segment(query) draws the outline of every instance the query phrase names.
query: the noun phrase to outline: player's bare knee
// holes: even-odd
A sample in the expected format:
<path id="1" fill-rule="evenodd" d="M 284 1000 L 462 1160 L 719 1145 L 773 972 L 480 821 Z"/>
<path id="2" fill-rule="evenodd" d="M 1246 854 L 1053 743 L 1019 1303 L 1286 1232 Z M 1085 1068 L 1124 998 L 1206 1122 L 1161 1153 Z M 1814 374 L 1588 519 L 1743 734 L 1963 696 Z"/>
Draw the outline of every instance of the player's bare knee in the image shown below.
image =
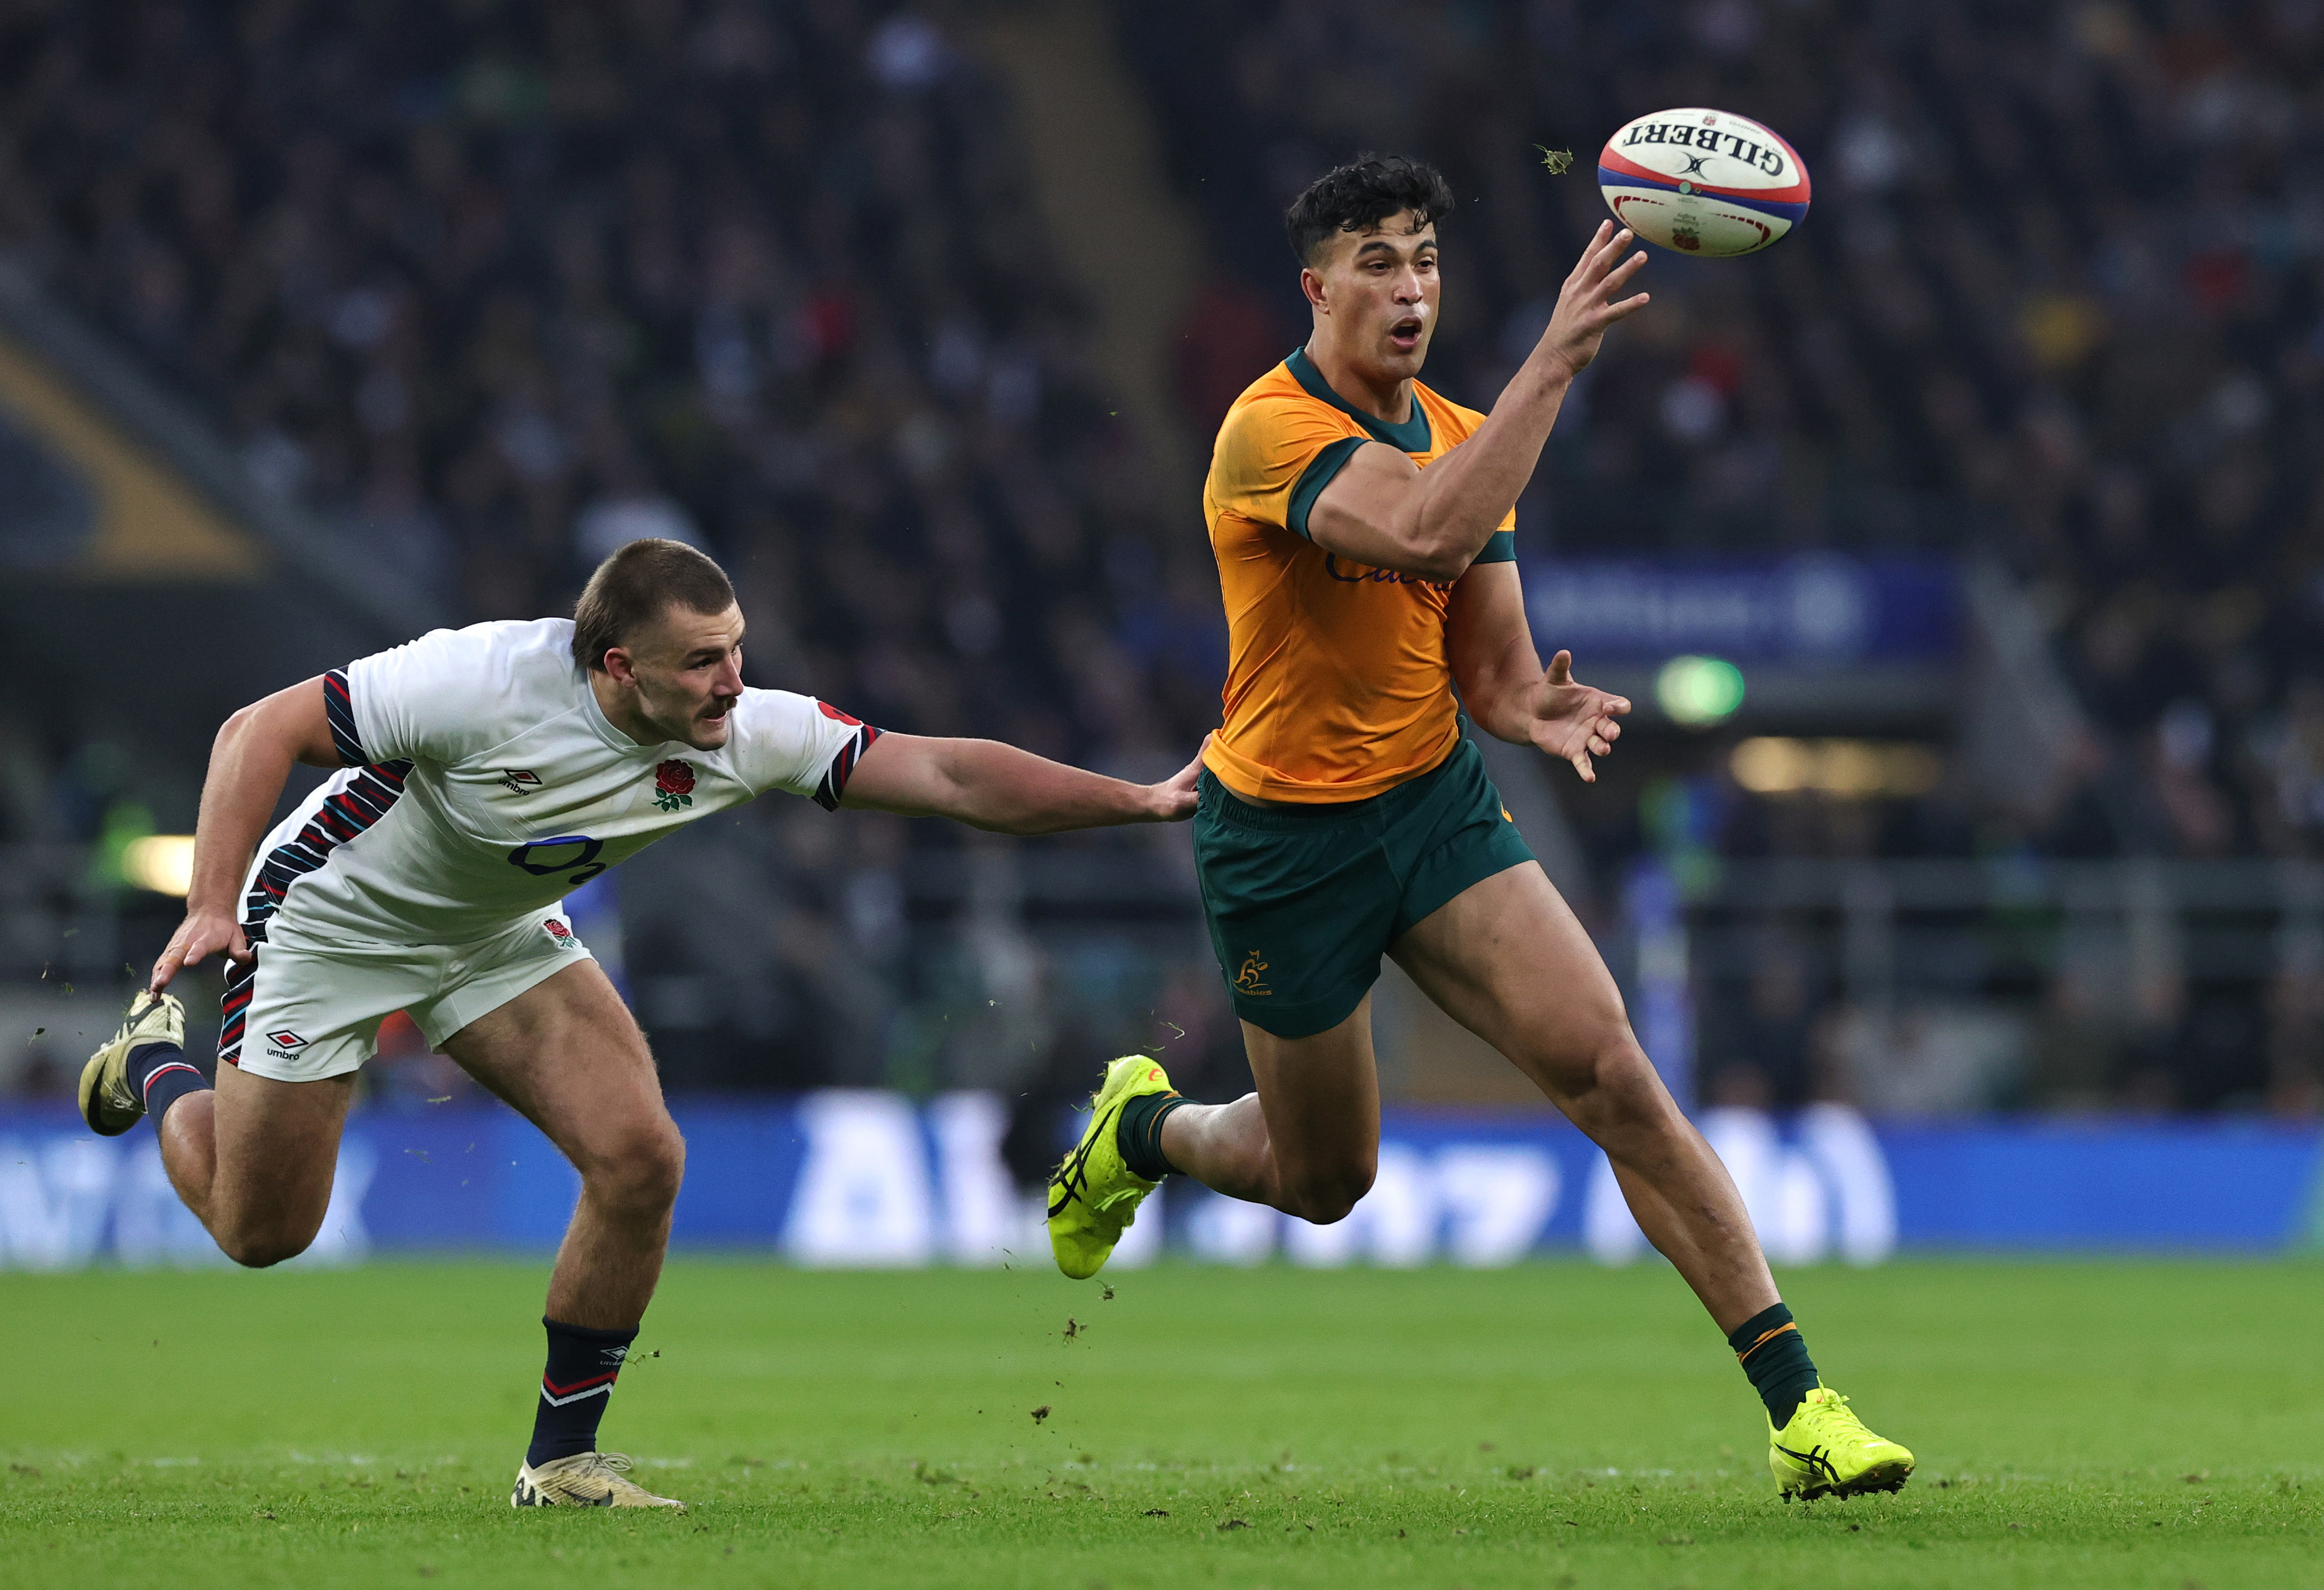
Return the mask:
<path id="1" fill-rule="evenodd" d="M 221 1252 L 236 1265 L 254 1269 L 269 1268 L 302 1254 L 314 1242 L 327 1216 L 329 1185 L 327 1181 L 320 1188 L 246 1187 L 224 1188 L 204 1214 L 205 1222 Z"/>
<path id="2" fill-rule="evenodd" d="M 1347 1217 L 1372 1185 L 1377 1169 L 1371 1164 L 1361 1164 L 1308 1178 L 1286 1191 L 1286 1207 L 1287 1212 L 1314 1225 L 1333 1225 Z"/>
<path id="3" fill-rule="evenodd" d="M 1637 1092 L 1637 1084 L 1643 1076 L 1652 1075 L 1652 1067 L 1628 1022 L 1618 1017 L 1599 1024 L 1588 1036 L 1545 1060 L 1545 1068 L 1558 1094 L 1569 1099 L 1592 1098 L 1618 1110 Z"/>
<path id="4" fill-rule="evenodd" d="M 683 1180 L 686 1155 L 684 1141 L 673 1123 L 665 1123 L 665 1129 L 654 1137 L 650 1149 L 641 1157 L 641 1178 L 642 1192 L 658 1206 L 666 1207 L 674 1204 Z"/>
<path id="5" fill-rule="evenodd" d="M 291 1230 L 278 1226 L 256 1226 L 221 1233 L 217 1238 L 220 1249 L 233 1262 L 244 1268 L 260 1269 L 272 1267 L 300 1255 L 310 1246 L 319 1227 L 319 1220 L 314 1226 L 301 1230 Z"/>
<path id="6" fill-rule="evenodd" d="M 685 1144 L 674 1123 L 665 1116 L 659 1123 L 639 1124 L 635 1129 L 616 1134 L 597 1148 L 580 1167 L 586 1183 L 602 1198 L 624 1209 L 648 1214 L 664 1213 L 673 1205 L 684 1176 Z"/>

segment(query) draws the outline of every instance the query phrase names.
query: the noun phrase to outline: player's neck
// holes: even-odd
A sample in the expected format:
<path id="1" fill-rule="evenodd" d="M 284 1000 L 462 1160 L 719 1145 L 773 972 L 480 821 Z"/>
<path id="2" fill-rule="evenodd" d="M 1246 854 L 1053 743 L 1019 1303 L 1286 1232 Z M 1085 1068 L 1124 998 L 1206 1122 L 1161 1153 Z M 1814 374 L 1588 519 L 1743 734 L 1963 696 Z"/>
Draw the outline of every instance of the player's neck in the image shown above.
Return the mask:
<path id="1" fill-rule="evenodd" d="M 1319 328 L 1305 347 L 1307 357 L 1335 394 L 1353 408 L 1390 426 L 1401 426 L 1412 420 L 1414 378 L 1389 376 L 1376 371 L 1369 371 L 1340 354 Z"/>
<path id="2" fill-rule="evenodd" d="M 634 694 L 622 690 L 607 674 L 591 669 L 587 674 L 588 684 L 604 719 L 617 730 L 641 746 L 659 745 L 669 737 L 650 723 L 638 708 Z"/>

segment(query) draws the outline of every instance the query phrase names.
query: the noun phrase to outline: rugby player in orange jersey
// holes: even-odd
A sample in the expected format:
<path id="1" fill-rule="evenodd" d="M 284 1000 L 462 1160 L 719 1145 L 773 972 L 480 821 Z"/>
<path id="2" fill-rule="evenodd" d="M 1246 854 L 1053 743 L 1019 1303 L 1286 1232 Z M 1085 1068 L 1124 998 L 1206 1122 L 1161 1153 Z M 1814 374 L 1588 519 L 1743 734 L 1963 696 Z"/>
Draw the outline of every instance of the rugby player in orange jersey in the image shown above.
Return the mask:
<path id="1" fill-rule="evenodd" d="M 1206 744 L 1194 827 L 1198 875 L 1217 956 L 1241 1022 L 1257 1092 L 1222 1106 L 1181 1099 L 1152 1059 L 1130 1056 L 1111 1066 L 1084 1135 L 1051 1185 L 1049 1229 L 1061 1268 L 1084 1277 L 1101 1266 L 1143 1195 L 1170 1171 L 1318 1224 L 1342 1220 L 1373 1183 L 1380 1127 L 1369 993 L 1387 954 L 1447 1013 L 1499 1049 L 1606 1152 L 1639 1226 L 1694 1289 L 1767 1406 L 1771 1467 L 1786 1496 L 1897 1489 L 1911 1473 L 1912 1454 L 1870 1433 L 1821 1381 L 1772 1278 L 1733 1180 L 1657 1077 L 1597 949 L 1517 834 L 1462 724 L 1568 761 L 1585 782 L 1617 741 L 1629 702 L 1575 681 L 1567 652 L 1540 664 L 1514 562 L 1514 513 L 1568 391 L 1611 326 L 1646 306 L 1646 293 L 1622 295 L 1646 263 L 1628 233 L 1602 223 L 1563 288 L 1551 323 L 1487 417 L 1449 402 L 1419 383 L 1441 301 L 1436 225 L 1453 207 L 1445 180 L 1425 164 L 1367 157 L 1318 179 L 1286 217 L 1314 328 L 1309 341 L 1242 393 L 1220 429 L 1204 501 L 1231 629 L 1223 724 Z"/>

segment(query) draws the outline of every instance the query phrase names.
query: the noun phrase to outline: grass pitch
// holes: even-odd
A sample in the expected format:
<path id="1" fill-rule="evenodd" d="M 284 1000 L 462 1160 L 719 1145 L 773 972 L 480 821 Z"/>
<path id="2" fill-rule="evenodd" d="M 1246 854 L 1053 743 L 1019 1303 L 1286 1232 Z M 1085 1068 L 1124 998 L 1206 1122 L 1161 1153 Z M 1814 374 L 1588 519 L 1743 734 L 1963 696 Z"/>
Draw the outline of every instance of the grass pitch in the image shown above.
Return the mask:
<path id="1" fill-rule="evenodd" d="M 354 1273 L 0 1275 L 14 1360 L 0 1398 L 0 1585 L 320 1585 L 939 1586 L 2324 1586 L 2324 1358 L 2316 1350 L 2324 1275 L 2315 1265 L 1931 1263 L 1791 1273 L 1785 1286 L 1825 1374 L 1922 1462 L 1903 1494 L 1785 1507 L 1772 1493 L 1758 1408 L 1715 1332 L 1668 1271 L 1545 1263 L 1498 1272 L 1159 1269 L 1113 1278 L 1114 1297 L 1043 1271 L 833 1274 L 697 1260 L 673 1264 L 604 1429 L 650 1485 L 692 1503 L 682 1517 L 509 1509 L 540 1363 L 540 1264 L 380 1264 Z"/>

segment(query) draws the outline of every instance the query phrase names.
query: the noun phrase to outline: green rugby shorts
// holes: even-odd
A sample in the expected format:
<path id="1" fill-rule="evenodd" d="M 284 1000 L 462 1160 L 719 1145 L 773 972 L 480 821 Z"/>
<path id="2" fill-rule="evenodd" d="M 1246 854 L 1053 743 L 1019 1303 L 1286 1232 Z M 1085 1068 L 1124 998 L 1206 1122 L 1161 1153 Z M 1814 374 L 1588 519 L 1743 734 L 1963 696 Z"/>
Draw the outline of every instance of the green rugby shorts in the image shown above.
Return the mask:
<path id="1" fill-rule="evenodd" d="M 1327 1031 L 1350 1016 L 1377 978 L 1384 952 L 1409 928 L 1477 883 L 1534 858 L 1486 772 L 1479 748 L 1465 737 L 1438 767 L 1375 798 L 1337 804 L 1259 806 L 1240 799 L 1204 769 L 1193 829 L 1198 878 L 1213 948 L 1238 1016 L 1280 1038 L 1296 1039 Z"/>

